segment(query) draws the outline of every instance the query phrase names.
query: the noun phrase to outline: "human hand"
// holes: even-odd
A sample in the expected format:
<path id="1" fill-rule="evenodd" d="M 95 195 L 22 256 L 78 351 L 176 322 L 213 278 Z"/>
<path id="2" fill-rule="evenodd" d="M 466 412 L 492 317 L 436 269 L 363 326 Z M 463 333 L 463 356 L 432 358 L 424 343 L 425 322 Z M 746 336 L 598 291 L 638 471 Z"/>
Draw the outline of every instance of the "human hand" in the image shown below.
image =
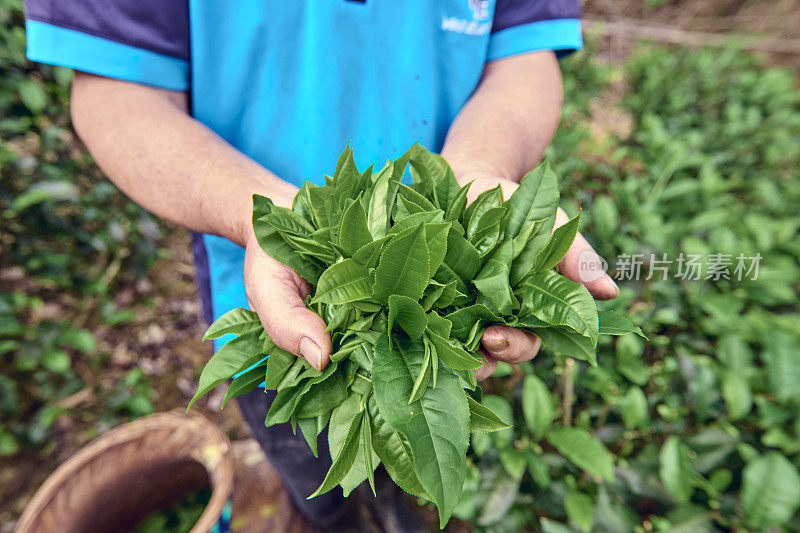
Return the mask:
<path id="1" fill-rule="evenodd" d="M 326 325 L 322 318 L 305 306 L 305 299 L 312 293 L 312 286 L 293 269 L 275 260 L 262 250 L 252 229 L 252 222 L 248 214 L 248 220 L 242 223 L 246 226 L 245 248 L 244 279 L 247 298 L 250 309 L 257 313 L 266 331 L 277 346 L 308 361 L 315 369 L 321 370 L 329 363 L 332 346 L 329 333 L 325 331 Z M 273 191 L 270 197 L 277 206 L 290 208 L 298 188 L 287 184 L 285 190 Z"/>
<path id="2" fill-rule="evenodd" d="M 478 350 L 484 358 L 484 365 L 476 371 L 477 379 L 482 380 L 493 374 L 499 361 L 515 364 L 530 360 L 538 353 L 541 343 L 540 339 L 531 333 L 505 326 L 495 325 L 487 328 L 482 337 L 482 347 Z M 557 267 L 560 273 L 573 281 L 584 284 L 595 299 L 605 300 L 616 298 L 620 292 L 612 278 L 603 272 L 601 259 L 582 235 L 578 233 L 573 243 Z M 519 185 L 515 182 L 502 178 L 480 177 L 474 180 L 468 194 L 468 202 L 472 202 L 482 192 L 501 186 L 504 198 L 509 198 Z M 586 262 L 593 258 L 597 264 L 591 271 L 604 273 L 589 281 L 583 281 L 579 271 L 580 261 Z M 569 220 L 568 216 L 559 208 L 557 213 L 555 227 L 561 226 Z"/>
<path id="3" fill-rule="evenodd" d="M 291 353 L 302 357 L 318 370 L 324 368 L 330 360 L 331 342 L 329 333 L 325 331 L 326 325 L 321 317 L 306 307 L 304 301 L 312 290 L 311 285 L 294 270 L 275 260 L 264 252 L 253 235 L 248 241 L 245 249 L 244 280 L 247 297 L 250 308 L 257 313 L 266 331 L 277 346 Z"/>

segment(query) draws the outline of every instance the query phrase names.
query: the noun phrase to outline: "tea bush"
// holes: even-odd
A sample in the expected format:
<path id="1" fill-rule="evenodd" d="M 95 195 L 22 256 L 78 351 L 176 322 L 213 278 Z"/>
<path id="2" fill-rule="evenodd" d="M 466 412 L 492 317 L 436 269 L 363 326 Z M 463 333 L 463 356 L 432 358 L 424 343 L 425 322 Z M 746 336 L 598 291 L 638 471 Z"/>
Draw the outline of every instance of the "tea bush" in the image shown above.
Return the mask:
<path id="1" fill-rule="evenodd" d="M 25 37 L 22 4 L 20 0 L 0 0 L 0 225 L 0 259 L 2 263 L 0 289 L 0 456 L 16 453 L 28 445 L 44 452 L 52 424 L 65 411 L 58 402 L 88 385 L 73 368 L 73 362 L 78 356 L 101 363 L 93 333 L 73 324 L 78 316 L 95 317 L 109 326 L 120 321 L 128 310 L 114 310 L 111 299 L 120 279 L 144 275 L 160 252 L 155 242 L 162 235 L 153 217 L 128 200 L 99 172 L 70 129 L 68 101 L 72 72 L 65 68 L 34 65 L 25 59 Z M 121 399 L 119 409 L 110 403 L 104 417 L 142 415 L 153 391 L 143 392 L 140 377 L 136 384 L 127 387 L 124 381 L 112 386 L 122 394 L 137 398 L 131 410 L 123 405 L 131 399 Z M 58 317 L 41 311 L 49 303 Z"/>
<path id="2" fill-rule="evenodd" d="M 800 241 L 797 207 L 800 197 L 800 97 L 794 72 L 763 66 L 763 59 L 742 52 L 642 46 L 623 68 L 626 86 L 618 115 L 631 121 L 631 131 L 599 143 L 580 122 L 589 111 L 588 102 L 576 101 L 565 109 L 565 122 L 547 156 L 562 175 L 562 198 L 573 198 L 587 216 L 583 227 L 620 281 L 622 295 L 609 307 L 627 310 L 650 338 L 650 343 L 629 335 L 598 349 L 598 368 L 546 353 L 496 385 L 493 410 L 514 415 L 515 429 L 504 435 L 473 439 L 472 493 L 456 512 L 486 531 L 515 531 L 538 523 L 545 532 L 585 531 L 604 532 L 641 531 L 800 530 L 800 474 L 800 338 L 797 332 Z M 550 436 L 566 417 L 596 435 L 615 456 L 614 482 L 604 482 L 575 468 L 561 456 L 565 451 Z M 577 57 L 564 61 L 567 96 L 586 89 L 599 94 L 616 73 Z M 699 280 L 682 279 L 678 270 L 680 256 L 700 255 L 704 267 Z M 736 279 L 737 255 L 761 257 L 757 279 Z M 641 277 L 629 280 L 630 262 L 612 260 L 642 254 Z M 729 260 L 729 279 L 707 279 L 710 264 L 723 265 Z M 667 265 L 667 278 L 656 268 Z"/>

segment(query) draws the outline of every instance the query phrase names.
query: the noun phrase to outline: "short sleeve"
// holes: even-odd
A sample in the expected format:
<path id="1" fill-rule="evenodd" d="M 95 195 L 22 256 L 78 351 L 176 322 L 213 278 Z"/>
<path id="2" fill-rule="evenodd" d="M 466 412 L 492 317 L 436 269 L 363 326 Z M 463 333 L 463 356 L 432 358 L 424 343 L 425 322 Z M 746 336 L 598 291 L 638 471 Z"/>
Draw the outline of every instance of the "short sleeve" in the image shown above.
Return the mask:
<path id="1" fill-rule="evenodd" d="M 95 74 L 172 90 L 187 90 L 189 86 L 190 61 L 188 0 L 25 0 L 26 10 L 27 56 L 32 61 L 63 66 Z"/>
<path id="2" fill-rule="evenodd" d="M 487 60 L 498 59 L 512 55 L 537 50 L 554 50 L 560 57 L 583 47 L 580 20 L 580 0 L 497 0 L 490 40 Z"/>

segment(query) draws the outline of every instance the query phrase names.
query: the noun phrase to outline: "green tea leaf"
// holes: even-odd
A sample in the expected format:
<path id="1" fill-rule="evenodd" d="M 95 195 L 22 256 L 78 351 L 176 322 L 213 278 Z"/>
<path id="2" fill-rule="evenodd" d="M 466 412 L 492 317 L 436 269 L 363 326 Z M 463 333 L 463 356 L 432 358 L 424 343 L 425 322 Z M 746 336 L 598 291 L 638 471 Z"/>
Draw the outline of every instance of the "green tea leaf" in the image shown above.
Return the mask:
<path id="1" fill-rule="evenodd" d="M 624 335 L 630 333 L 635 333 L 641 337 L 647 339 L 639 327 L 631 323 L 629 319 L 613 310 L 606 310 L 602 311 L 598 311 L 599 335 Z"/>
<path id="2" fill-rule="evenodd" d="M 511 428 L 512 425 L 502 420 L 491 410 L 468 396 L 467 397 L 470 413 L 470 433 L 488 433 L 505 429 Z"/>
<path id="3" fill-rule="evenodd" d="M 295 364 L 297 357 L 290 353 L 276 347 L 270 351 L 269 357 L 267 361 L 267 367 L 265 381 L 265 388 L 268 390 L 276 390 L 289 369 Z"/>
<path id="4" fill-rule="evenodd" d="M 590 533 L 594 520 L 594 504 L 590 497 L 582 492 L 574 491 L 569 491 L 565 497 L 564 501 L 564 505 L 569 521 L 585 533 Z"/>
<path id="5" fill-rule="evenodd" d="M 426 316 L 428 329 L 446 339 L 450 339 L 450 334 L 452 327 L 452 322 L 446 318 L 441 317 L 437 312 L 429 312 Z"/>
<path id="6" fill-rule="evenodd" d="M 531 374 L 526 376 L 523 382 L 522 393 L 522 408 L 524 417 L 529 430 L 537 439 L 542 438 L 550 427 L 553 419 L 555 418 L 555 411 L 552 398 L 549 390 L 543 381 L 534 375 Z"/>
<path id="7" fill-rule="evenodd" d="M 361 430 L 362 428 L 360 447 L 363 447 L 364 451 L 363 455 L 364 459 L 364 468 L 367 473 L 367 478 L 374 497 L 376 495 L 375 483 L 374 476 L 374 471 L 377 466 L 379 461 L 373 449 L 371 423 L 369 415 L 365 412 L 362 419 Z"/>
<path id="8" fill-rule="evenodd" d="M 513 259 L 513 241 L 507 240 L 494 251 L 473 282 L 476 288 L 483 294 L 493 307 L 493 311 L 501 315 L 511 314 L 516 300 L 511 290 L 509 282 L 510 265 Z"/>
<path id="9" fill-rule="evenodd" d="M 437 356 L 447 365 L 453 369 L 461 369 L 470 370 L 482 367 L 482 362 L 471 355 L 463 349 L 451 343 L 447 340 L 429 329 L 426 333 L 428 338 L 435 348 Z"/>
<path id="10" fill-rule="evenodd" d="M 433 223 L 438 224 L 443 222 L 443 212 L 438 210 L 434 211 L 422 211 L 416 212 L 396 221 L 394 225 L 390 228 L 389 233 L 394 234 L 399 233 L 406 229 L 415 227 L 421 224 Z M 404 201 L 401 197 L 400 201 Z"/>
<path id="11" fill-rule="evenodd" d="M 580 213 L 565 224 L 556 228 L 545 246 L 538 254 L 534 263 L 533 272 L 540 272 L 554 268 L 561 260 L 572 245 L 575 239 L 580 221 Z"/>
<path id="12" fill-rule="evenodd" d="M 262 350 L 263 343 L 259 339 L 259 331 L 253 330 L 235 338 L 222 346 L 212 357 L 205 366 L 200 376 L 197 391 L 189 404 L 189 408 L 202 396 L 221 383 L 229 379 L 234 375 L 250 367 L 264 357 Z"/>
<path id="13" fill-rule="evenodd" d="M 226 390 L 220 409 L 224 408 L 229 400 L 236 398 L 253 390 L 264 382 L 265 365 L 259 365 L 234 379 L 229 385 Z"/>
<path id="14" fill-rule="evenodd" d="M 311 386 L 298 405 L 295 413 L 298 418 L 314 418 L 330 412 L 347 398 L 347 387 L 343 375 L 338 372 L 333 374 L 327 379 L 315 385 Z"/>
<path id="15" fill-rule="evenodd" d="M 363 411 L 361 411 L 355 417 L 351 423 L 347 426 L 348 430 L 341 447 L 339 448 L 336 456 L 322 483 L 313 494 L 307 498 L 310 499 L 329 491 L 345 479 L 351 470 L 358 456 L 359 444 L 360 440 L 361 422 L 363 415 Z M 331 448 L 331 453 L 337 448 Z M 332 424 L 331 427 L 338 427 Z"/>
<path id="16" fill-rule="evenodd" d="M 339 245 L 351 255 L 373 241 L 372 235 L 367 224 L 367 215 L 361 201 L 357 200 L 346 210 L 340 221 L 338 232 Z"/>
<path id="17" fill-rule="evenodd" d="M 479 253 L 475 247 L 466 239 L 461 235 L 455 227 L 452 227 L 449 232 L 447 241 L 448 247 L 444 260 L 444 264 L 462 281 L 462 285 L 466 281 L 471 281 L 477 274 L 481 266 Z"/>
<path id="18" fill-rule="evenodd" d="M 332 362 L 321 373 L 310 367 L 302 358 L 298 358 L 293 366 L 278 386 L 278 393 L 270 405 L 265 420 L 265 426 L 267 427 L 288 421 L 296 411 L 306 395 L 313 386 L 324 381 L 334 374 L 337 368 L 337 364 Z M 298 367 L 305 368 L 300 375 L 288 382 L 286 378 L 292 375 L 292 370 Z"/>
<path id="19" fill-rule="evenodd" d="M 301 216 L 314 226 L 319 227 L 317 223 L 317 217 L 312 202 L 310 190 L 313 188 L 320 188 L 309 181 L 305 181 L 300 188 L 293 200 L 292 210 L 296 213 Z"/>
<path id="20" fill-rule="evenodd" d="M 430 181 L 432 194 L 438 207 L 444 210 L 455 203 L 460 191 L 460 187 L 449 164 L 442 156 L 430 152 L 417 143 L 412 149 L 411 165 L 412 175 L 419 182 Z M 424 176 L 427 172 L 428 176 Z"/>
<path id="21" fill-rule="evenodd" d="M 429 263 L 428 276 L 432 277 L 443 261 L 447 250 L 447 240 L 451 223 L 429 223 L 425 225 L 425 234 L 427 243 L 429 258 Z"/>
<path id="22" fill-rule="evenodd" d="M 424 225 L 414 228 L 410 228 L 392 238 L 381 255 L 380 261 L 375 273 L 375 280 L 374 297 L 381 302 L 387 302 L 390 295 L 396 294 L 406 296 L 416 301 L 421 298 L 429 279 L 429 257 Z"/>
<path id="23" fill-rule="evenodd" d="M 302 277 L 312 284 L 316 284 L 319 277 L 320 271 L 316 265 L 301 257 L 290 244 L 286 242 L 278 230 L 260 220 L 264 216 L 272 211 L 274 207 L 270 199 L 254 194 L 253 229 L 260 247 L 275 260 L 293 269 Z"/>
<path id="24" fill-rule="evenodd" d="M 403 224 L 402 230 L 403 229 L 416 223 L 412 218 L 411 222 L 406 220 L 416 214 L 427 213 L 427 217 L 434 215 L 438 215 L 440 211 L 426 211 L 418 205 L 400 196 L 398 196 L 393 217 L 394 224 L 390 230 L 396 229 L 398 225 Z"/>
<path id="25" fill-rule="evenodd" d="M 544 346 L 548 349 L 561 354 L 565 356 L 589 362 L 593 366 L 597 366 L 595 347 L 590 339 L 574 331 L 551 327 L 549 328 L 535 328 L 530 330 L 541 339 Z"/>
<path id="26" fill-rule="evenodd" d="M 491 190 L 485 191 L 478 195 L 474 201 L 467 206 L 463 219 L 463 221 L 467 236 L 472 236 L 476 231 L 481 218 L 486 212 L 494 208 L 500 208 L 503 204 L 502 190 L 499 185 Z"/>
<path id="27" fill-rule="evenodd" d="M 226 313 L 213 322 L 205 333 L 202 340 L 204 341 L 216 339 L 226 334 L 230 334 L 241 335 L 262 327 L 260 320 L 255 312 L 241 308 L 237 308 Z"/>
<path id="28" fill-rule="evenodd" d="M 421 305 L 426 312 L 430 310 L 445 290 L 446 284 L 439 283 L 438 281 L 432 280 L 429 284 L 424 293 Z M 452 282 L 454 288 L 455 286 L 455 281 Z"/>
<path id="29" fill-rule="evenodd" d="M 298 425 L 304 438 L 309 446 L 315 458 L 318 457 L 317 442 L 318 436 L 327 425 L 331 415 L 327 414 L 325 415 L 321 415 L 315 418 L 302 418 L 298 420 Z"/>
<path id="30" fill-rule="evenodd" d="M 350 302 L 367 299 L 372 296 L 372 282 L 367 268 L 351 259 L 346 259 L 333 265 L 324 271 L 320 277 L 313 300 L 333 305 L 338 305 Z"/>
<path id="31" fill-rule="evenodd" d="M 349 431 L 353 424 L 361 420 L 360 432 L 364 431 L 363 425 L 369 417 L 364 411 L 361 394 L 352 393 L 331 414 L 328 436 L 329 449 L 333 455 L 333 450 L 339 450 L 343 447 Z M 352 466 L 340 482 L 345 498 L 369 476 L 365 467 L 367 452 L 363 436 L 358 434 L 357 453 Z M 369 456 L 373 464 L 376 468 L 379 460 L 370 446 L 369 451 Z"/>
<path id="32" fill-rule="evenodd" d="M 417 376 L 414 381 L 410 396 L 408 402 L 410 404 L 418 400 L 426 390 L 432 373 L 431 370 L 431 362 L 432 352 L 428 344 L 426 342 L 424 359 Z"/>
<path id="33" fill-rule="evenodd" d="M 425 211 L 436 211 L 437 207 L 423 195 L 416 191 L 412 188 L 400 182 L 397 192 L 397 195 L 417 205 Z"/>
<path id="34" fill-rule="evenodd" d="M 413 462 L 413 456 L 410 443 L 401 433 L 389 426 L 378 410 L 374 394 L 369 399 L 367 406 L 371 421 L 373 447 L 393 481 L 404 490 L 412 495 L 431 500 L 425 491 L 416 475 Z"/>
<path id="35" fill-rule="evenodd" d="M 795 465 L 778 452 L 771 451 L 748 462 L 743 471 L 741 494 L 741 504 L 748 524 L 752 527 L 760 530 L 766 528 L 783 525 L 790 521 L 800 505 L 800 476 Z"/>
<path id="36" fill-rule="evenodd" d="M 330 237 L 325 238 L 323 242 L 313 236 L 308 237 L 300 236 L 291 233 L 283 232 L 279 232 L 282 239 L 293 249 L 300 254 L 302 258 L 313 263 L 317 261 L 332 262 L 337 259 L 337 255 L 330 241 Z M 330 235 L 329 230 L 322 230 L 328 235 Z"/>
<path id="37" fill-rule="evenodd" d="M 669 436 L 662 447 L 659 456 L 659 475 L 666 490 L 677 501 L 683 503 L 688 502 L 693 492 L 694 486 L 693 479 L 693 471 L 689 463 L 688 449 L 677 436 Z"/>
<path id="38" fill-rule="evenodd" d="M 525 281 L 520 289 L 523 310 L 540 319 L 552 325 L 557 325 L 569 327 L 592 340 L 592 345 L 596 344 L 599 328 L 596 307 L 593 299 L 585 286 L 570 280 L 553 271 L 547 271 L 531 276 Z"/>
<path id="39" fill-rule="evenodd" d="M 638 386 L 631 386 L 620 402 L 620 409 L 624 425 L 629 429 L 634 429 L 644 426 L 648 419 L 648 406 L 647 399 L 643 391 Z"/>
<path id="40" fill-rule="evenodd" d="M 495 322 L 500 320 L 494 312 L 484 305 L 480 304 L 475 304 L 468 307 L 464 307 L 445 316 L 452 324 L 452 336 L 463 342 L 467 342 L 470 333 L 479 321 Z"/>
<path id="41" fill-rule="evenodd" d="M 366 244 L 353 254 L 352 260 L 369 268 L 373 268 L 377 266 L 380 255 L 385 245 L 391 240 L 391 236 L 388 235 Z"/>
<path id="42" fill-rule="evenodd" d="M 427 326 L 428 322 L 425 312 L 421 305 L 416 301 L 404 296 L 394 294 L 389 296 L 388 301 L 388 327 L 390 331 L 396 323 L 413 339 L 417 339 L 422 336 Z"/>
<path id="43" fill-rule="evenodd" d="M 614 481 L 614 457 L 597 438 L 590 434 L 585 429 L 574 427 L 555 427 L 547 434 L 547 441 L 563 455 L 577 466 L 592 475 L 608 481 Z"/>
<path id="44" fill-rule="evenodd" d="M 373 369 L 374 392 L 378 410 L 388 423 L 406 438 L 412 451 L 415 472 L 421 483 L 439 509 L 440 527 L 444 527 L 458 502 L 464 480 L 465 461 L 469 432 L 469 412 L 466 397 L 456 376 L 446 368 L 440 368 L 437 386 L 427 388 L 419 400 L 409 405 L 396 399 L 410 397 L 414 377 L 418 374 L 424 358 L 424 349 L 421 342 L 410 343 L 400 340 L 393 342 L 397 349 L 391 351 L 387 337 L 382 337 L 375 346 Z"/>
<path id="45" fill-rule="evenodd" d="M 472 183 L 472 181 L 460 189 L 450 204 L 446 207 L 445 216 L 445 221 L 453 221 L 458 220 L 463 216 L 467 202 L 467 195 Z"/>
<path id="46" fill-rule="evenodd" d="M 514 415 L 513 409 L 507 398 L 494 394 L 485 394 L 482 399 L 482 404 L 498 415 L 499 419 L 512 421 L 513 425 Z M 490 440 L 496 448 L 501 449 L 512 446 L 514 438 L 514 432 L 512 428 L 508 428 L 494 432 L 489 436 Z"/>
<path id="47" fill-rule="evenodd" d="M 273 206 L 270 212 L 259 219 L 259 221 L 268 224 L 277 230 L 294 234 L 300 236 L 307 236 L 314 232 L 314 228 L 308 221 L 298 214 L 291 210 L 281 207 Z"/>
<path id="48" fill-rule="evenodd" d="M 367 213 L 367 222 L 372 237 L 376 240 L 386 236 L 389 225 L 389 216 L 393 212 L 396 198 L 397 190 L 400 184 L 398 179 L 393 176 L 393 167 L 379 175 L 370 198 Z"/>
<path id="49" fill-rule="evenodd" d="M 525 228 L 535 221 L 544 220 L 537 232 L 533 234 L 517 257 L 512 268 L 511 280 L 512 286 L 516 286 L 532 270 L 539 252 L 547 241 L 554 225 L 559 196 L 556 178 L 548 163 L 544 162 L 523 177 L 518 188 L 505 204 L 508 210 L 505 221 L 505 231 L 507 237 L 515 237 Z"/>
<path id="50" fill-rule="evenodd" d="M 492 243 L 499 237 L 501 230 L 501 223 L 507 210 L 503 207 L 494 207 L 481 214 L 477 221 L 473 220 L 467 228 L 467 235 L 470 242 L 475 245 L 479 252 L 488 248 L 489 245 L 483 242 L 492 235 Z"/>
<path id="51" fill-rule="evenodd" d="M 521 229 L 520 233 L 513 238 L 514 258 L 515 259 L 523 252 L 529 240 L 538 233 L 545 222 L 545 220 L 534 220 Z"/>

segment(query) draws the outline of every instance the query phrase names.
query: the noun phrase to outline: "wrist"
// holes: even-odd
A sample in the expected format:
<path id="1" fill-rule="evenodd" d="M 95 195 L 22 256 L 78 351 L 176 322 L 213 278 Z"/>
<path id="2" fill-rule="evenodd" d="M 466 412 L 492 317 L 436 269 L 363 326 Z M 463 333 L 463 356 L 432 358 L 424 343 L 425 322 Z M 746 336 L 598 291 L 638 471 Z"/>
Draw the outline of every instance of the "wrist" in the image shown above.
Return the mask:
<path id="1" fill-rule="evenodd" d="M 257 243 L 253 228 L 253 196 L 257 194 L 270 199 L 275 206 L 291 209 L 294 198 L 297 192 L 297 187 L 286 182 L 282 182 L 279 186 L 271 186 L 269 191 L 260 188 L 246 195 L 245 201 L 241 202 L 242 205 L 236 209 L 233 236 L 229 239 L 246 248 L 250 243 Z"/>

